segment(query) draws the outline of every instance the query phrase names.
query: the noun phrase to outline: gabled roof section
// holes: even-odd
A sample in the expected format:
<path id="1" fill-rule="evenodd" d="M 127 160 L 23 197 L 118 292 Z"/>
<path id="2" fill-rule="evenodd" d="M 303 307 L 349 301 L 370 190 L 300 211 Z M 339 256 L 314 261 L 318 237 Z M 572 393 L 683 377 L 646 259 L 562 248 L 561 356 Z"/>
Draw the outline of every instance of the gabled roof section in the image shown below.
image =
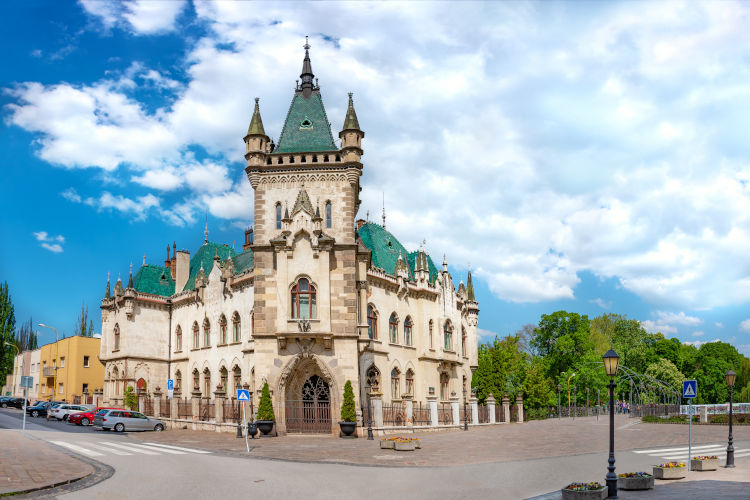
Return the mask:
<path id="1" fill-rule="evenodd" d="M 227 259 L 230 256 L 234 258 L 237 254 L 233 249 L 226 245 L 207 242 L 202 245 L 190 260 L 190 274 L 183 291 L 192 290 L 195 286 L 196 277 L 202 267 L 207 276 L 209 274 L 213 266 L 214 255 L 218 255 L 221 260 Z M 234 260 L 235 268 L 237 268 L 237 262 Z"/>
<path id="2" fill-rule="evenodd" d="M 303 186 L 298 195 L 295 204 L 292 211 L 292 217 L 301 210 L 305 211 L 311 216 L 315 215 L 310 198 Z"/>
<path id="3" fill-rule="evenodd" d="M 133 277 L 133 286 L 136 291 L 166 297 L 172 296 L 175 292 L 175 283 L 168 268 L 162 266 L 148 265 L 143 265 Z"/>
<path id="4" fill-rule="evenodd" d="M 297 92 L 293 98 L 281 134 L 277 148 L 272 152 L 277 153 L 326 152 L 338 151 L 333 138 L 320 93 L 315 90 L 307 100 L 301 92 Z"/>
<path id="5" fill-rule="evenodd" d="M 360 227 L 358 231 L 359 236 L 365 246 L 372 251 L 371 266 L 384 269 L 386 273 L 390 274 L 395 276 L 395 270 L 399 255 L 408 255 L 408 253 L 401 243 L 389 232 L 379 225 L 369 222 L 367 222 Z M 409 268 L 410 280 L 413 280 L 413 272 Z"/>
<path id="6" fill-rule="evenodd" d="M 431 284 L 434 284 L 437 277 L 438 272 L 436 266 L 432 260 L 430 255 L 426 255 L 427 266 L 429 273 L 429 279 L 428 279 Z M 412 273 L 416 273 L 416 261 L 419 251 L 415 251 L 407 254 L 407 261 L 412 272 Z"/>
<path id="7" fill-rule="evenodd" d="M 254 267 L 254 254 L 252 250 L 248 249 L 248 250 L 231 257 L 235 268 L 235 275 L 243 272 Z"/>

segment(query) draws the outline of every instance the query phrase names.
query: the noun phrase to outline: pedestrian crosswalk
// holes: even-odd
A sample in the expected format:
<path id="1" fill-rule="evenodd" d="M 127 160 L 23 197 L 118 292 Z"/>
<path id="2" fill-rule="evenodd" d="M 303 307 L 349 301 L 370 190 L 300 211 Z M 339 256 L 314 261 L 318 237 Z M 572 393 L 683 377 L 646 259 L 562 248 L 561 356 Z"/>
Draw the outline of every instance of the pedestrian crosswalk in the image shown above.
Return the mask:
<path id="1" fill-rule="evenodd" d="M 210 454 L 210 451 L 201 450 L 176 446 L 153 443 L 146 443 L 142 444 L 132 443 L 118 443 L 107 441 L 72 443 L 64 441 L 50 441 L 57 445 L 92 458 L 101 457 L 108 455 L 126 456 L 145 455 L 157 456 L 162 454 L 173 455 L 200 454 Z"/>
<path id="2" fill-rule="evenodd" d="M 725 459 L 726 455 L 727 443 L 721 443 L 719 444 L 702 445 L 692 446 L 689 450 L 688 446 L 678 447 L 668 447 L 633 451 L 637 454 L 643 454 L 665 460 L 672 461 L 680 460 L 684 461 L 690 459 L 689 452 L 692 452 L 692 456 L 706 455 L 710 456 L 714 455 L 721 459 Z M 735 448 L 734 458 L 750 456 L 750 449 Z"/>

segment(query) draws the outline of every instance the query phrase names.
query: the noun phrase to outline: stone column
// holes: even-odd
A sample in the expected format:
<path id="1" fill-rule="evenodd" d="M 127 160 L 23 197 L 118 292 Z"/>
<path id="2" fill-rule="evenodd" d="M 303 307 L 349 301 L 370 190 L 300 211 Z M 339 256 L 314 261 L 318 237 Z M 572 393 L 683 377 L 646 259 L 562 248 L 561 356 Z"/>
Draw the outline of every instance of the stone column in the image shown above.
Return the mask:
<path id="1" fill-rule="evenodd" d="M 199 420 L 200 412 L 200 401 L 202 394 L 200 390 L 196 388 L 191 394 L 192 396 L 192 420 L 195 421 Z"/>
<path id="2" fill-rule="evenodd" d="M 453 425 L 457 426 L 461 425 L 460 419 L 459 408 L 459 398 L 455 395 L 451 395 L 450 399 L 450 403 L 452 412 L 452 417 Z"/>
<path id="3" fill-rule="evenodd" d="M 160 387 L 156 387 L 153 394 L 154 400 L 152 405 L 154 417 L 159 418 L 161 411 L 161 401 L 162 393 Z"/>
<path id="4" fill-rule="evenodd" d="M 373 427 L 378 428 L 383 428 L 383 414 L 382 393 L 378 392 L 374 392 L 370 394 L 370 400 L 371 402 L 373 415 L 372 416 L 373 423 Z"/>
<path id="5" fill-rule="evenodd" d="M 214 393 L 214 404 L 215 422 L 219 424 L 224 422 L 223 408 L 224 401 L 226 394 L 223 387 L 219 385 Z M 219 428 L 217 425 L 216 431 L 219 432 Z"/>
<path id="6" fill-rule="evenodd" d="M 469 403 L 471 410 L 471 424 L 479 424 L 478 406 L 478 402 L 476 396 L 472 395 L 469 401 Z"/>
<path id="7" fill-rule="evenodd" d="M 146 397 L 145 393 L 141 390 L 137 390 L 138 406 L 138 411 L 143 414 L 145 414 L 145 397 Z"/>
<path id="8" fill-rule="evenodd" d="M 518 423 L 523 423 L 524 421 L 523 406 L 523 399 L 522 394 L 523 393 L 519 392 L 516 399 L 516 403 L 518 412 Z"/>
<path id="9" fill-rule="evenodd" d="M 510 423 L 511 416 L 510 415 L 510 402 L 507 394 L 506 393 L 503 397 L 502 402 L 504 415 L 504 419 L 505 423 Z"/>
<path id="10" fill-rule="evenodd" d="M 405 404 L 406 422 L 405 421 L 406 426 L 410 428 L 414 426 L 413 419 L 413 396 L 409 394 L 401 395 Z"/>
<path id="11" fill-rule="evenodd" d="M 493 424 L 496 423 L 495 410 L 496 401 L 493 395 L 490 393 L 486 399 L 486 403 L 488 408 L 489 416 L 489 423 Z"/>
<path id="12" fill-rule="evenodd" d="M 430 412 L 430 419 L 432 427 L 437 427 L 439 423 L 437 403 L 437 396 L 433 395 L 428 395 L 427 400 Z"/>
<path id="13" fill-rule="evenodd" d="M 708 418 L 707 407 L 705 406 L 701 406 L 700 409 L 700 423 L 708 423 Z"/>
<path id="14" fill-rule="evenodd" d="M 179 410 L 178 406 L 181 393 L 179 392 L 175 392 L 172 399 L 169 401 L 170 407 L 170 418 L 175 419 L 179 419 Z"/>

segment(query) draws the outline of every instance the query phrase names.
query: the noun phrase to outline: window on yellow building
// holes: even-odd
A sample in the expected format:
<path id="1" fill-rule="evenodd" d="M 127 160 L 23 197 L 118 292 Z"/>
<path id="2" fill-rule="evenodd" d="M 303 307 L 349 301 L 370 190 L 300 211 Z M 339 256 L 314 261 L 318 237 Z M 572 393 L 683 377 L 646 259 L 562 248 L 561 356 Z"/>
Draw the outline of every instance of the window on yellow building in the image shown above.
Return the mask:
<path id="1" fill-rule="evenodd" d="M 89 356 L 84 356 L 83 361 L 83 366 L 85 367 L 89 367 Z"/>

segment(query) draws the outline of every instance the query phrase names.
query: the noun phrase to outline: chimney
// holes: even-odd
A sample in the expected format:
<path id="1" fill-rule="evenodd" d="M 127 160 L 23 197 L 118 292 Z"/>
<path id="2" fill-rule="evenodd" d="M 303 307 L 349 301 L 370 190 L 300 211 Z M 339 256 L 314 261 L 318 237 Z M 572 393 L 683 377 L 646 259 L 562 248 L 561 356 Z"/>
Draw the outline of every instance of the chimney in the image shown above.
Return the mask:
<path id="1" fill-rule="evenodd" d="M 173 242 L 173 248 L 172 257 L 170 262 L 168 265 L 172 279 L 175 280 L 176 278 L 176 242 Z"/>
<path id="2" fill-rule="evenodd" d="M 245 242 L 243 246 L 243 251 L 246 251 L 250 249 L 254 241 L 253 229 L 250 226 L 245 232 Z"/>
<path id="3" fill-rule="evenodd" d="M 173 259 L 175 272 L 175 293 L 178 293 L 182 291 L 189 277 L 190 269 L 190 255 L 188 251 L 184 250 L 176 251 L 176 259 Z"/>
<path id="4" fill-rule="evenodd" d="M 357 229 L 359 229 L 364 225 L 366 221 L 363 219 L 358 219 L 356 222 L 357 226 Z"/>
<path id="5" fill-rule="evenodd" d="M 166 248 L 167 250 L 167 254 L 164 266 L 166 267 L 170 267 L 170 248 L 168 244 Z"/>

